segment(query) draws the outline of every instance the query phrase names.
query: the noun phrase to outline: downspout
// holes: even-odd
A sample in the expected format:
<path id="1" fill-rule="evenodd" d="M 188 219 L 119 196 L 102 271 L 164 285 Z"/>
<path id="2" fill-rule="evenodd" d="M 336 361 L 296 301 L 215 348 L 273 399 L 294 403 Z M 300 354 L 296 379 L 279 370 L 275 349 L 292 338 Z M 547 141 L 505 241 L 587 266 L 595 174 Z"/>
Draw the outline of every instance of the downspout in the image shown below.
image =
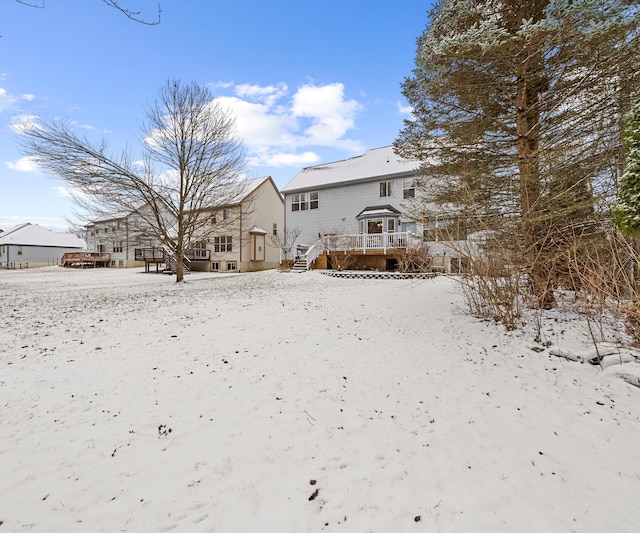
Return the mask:
<path id="1" fill-rule="evenodd" d="M 286 223 L 287 215 L 286 193 L 282 196 L 284 196 L 284 207 L 283 205 L 284 213 L 283 222 L 284 226 L 282 229 L 283 235 L 283 239 L 286 234 L 287 222 Z M 282 254 L 283 252 L 282 247 L 280 247 L 279 254 L 280 260 L 279 269 L 282 264 L 283 260 Z M 286 256 L 284 259 L 288 259 Z"/>
<path id="2" fill-rule="evenodd" d="M 239 259 L 240 264 L 237 272 L 241 272 L 242 259 L 243 241 L 242 236 L 243 238 L 243 206 L 241 201 L 239 208 L 240 206 L 240 236 L 239 241 L 240 249 L 239 254 L 240 252 Z"/>

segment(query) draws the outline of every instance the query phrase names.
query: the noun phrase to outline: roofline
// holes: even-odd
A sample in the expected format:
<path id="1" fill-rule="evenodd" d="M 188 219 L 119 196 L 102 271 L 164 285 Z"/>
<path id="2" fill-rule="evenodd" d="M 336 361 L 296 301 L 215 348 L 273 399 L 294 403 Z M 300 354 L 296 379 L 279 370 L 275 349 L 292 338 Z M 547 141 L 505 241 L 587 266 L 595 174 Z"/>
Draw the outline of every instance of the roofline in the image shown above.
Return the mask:
<path id="1" fill-rule="evenodd" d="M 328 184 L 324 184 L 312 186 L 300 187 L 293 189 L 289 189 L 283 188 L 280 192 L 284 195 L 307 191 L 323 189 L 333 188 L 345 185 L 351 185 L 355 183 L 361 183 L 377 181 L 383 181 L 384 179 L 395 178 L 399 178 L 405 176 L 416 176 L 419 169 L 415 169 L 387 174 L 383 174 L 342 181 L 333 182 Z"/>

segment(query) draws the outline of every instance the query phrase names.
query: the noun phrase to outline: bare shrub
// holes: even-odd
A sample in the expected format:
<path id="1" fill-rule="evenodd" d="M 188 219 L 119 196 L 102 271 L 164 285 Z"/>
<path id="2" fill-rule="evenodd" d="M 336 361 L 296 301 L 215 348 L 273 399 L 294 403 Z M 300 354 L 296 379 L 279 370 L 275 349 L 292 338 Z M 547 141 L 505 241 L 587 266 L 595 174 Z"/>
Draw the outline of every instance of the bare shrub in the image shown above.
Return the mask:
<path id="1" fill-rule="evenodd" d="M 566 253 L 567 273 L 567 288 L 575 292 L 575 304 L 585 318 L 594 344 L 604 341 L 611 341 L 621 344 L 629 343 L 640 344 L 640 303 L 636 278 L 640 263 L 640 259 L 636 246 L 614 227 L 608 225 L 595 228 L 590 232 L 575 231 L 571 234 L 572 242 Z"/>
<path id="2" fill-rule="evenodd" d="M 394 253 L 398 266 L 398 270 L 402 273 L 411 273 L 426 272 L 430 269 L 432 262 L 432 257 L 430 256 L 428 247 L 424 247 L 418 250 L 408 248 L 407 246 L 403 248 L 396 248 Z"/>

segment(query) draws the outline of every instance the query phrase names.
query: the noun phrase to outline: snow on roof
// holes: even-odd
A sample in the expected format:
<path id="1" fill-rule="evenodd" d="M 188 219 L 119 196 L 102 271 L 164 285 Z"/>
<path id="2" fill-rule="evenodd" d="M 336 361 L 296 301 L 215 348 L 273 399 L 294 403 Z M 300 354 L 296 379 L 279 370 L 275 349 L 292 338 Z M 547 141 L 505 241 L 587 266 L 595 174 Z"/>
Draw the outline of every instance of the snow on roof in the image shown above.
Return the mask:
<path id="1" fill-rule="evenodd" d="M 46 246 L 52 247 L 73 248 L 82 249 L 86 248 L 85 242 L 74 234 L 66 233 L 54 232 L 36 224 L 27 223 L 18 226 L 0 234 L 0 245 Z"/>
<path id="2" fill-rule="evenodd" d="M 396 215 L 400 214 L 400 211 L 390 205 L 386 205 L 382 206 L 373 206 L 367 207 L 358 214 L 356 218 L 366 215 L 366 216 L 381 215 Z"/>
<path id="3" fill-rule="evenodd" d="M 349 182 L 358 180 L 371 179 L 400 174 L 409 174 L 415 171 L 419 166 L 419 162 L 402 159 L 394 153 L 392 146 L 388 146 L 369 150 L 363 155 L 340 161 L 308 167 L 299 172 L 282 190 L 282 192 L 289 193 L 296 190 L 324 187 L 344 182 Z"/>
<path id="4" fill-rule="evenodd" d="M 232 200 L 232 202 L 238 202 L 243 200 L 262 185 L 266 181 L 270 180 L 272 178 L 269 176 L 265 176 L 263 177 L 255 178 L 246 180 L 242 185 L 242 187 L 238 194 Z"/>

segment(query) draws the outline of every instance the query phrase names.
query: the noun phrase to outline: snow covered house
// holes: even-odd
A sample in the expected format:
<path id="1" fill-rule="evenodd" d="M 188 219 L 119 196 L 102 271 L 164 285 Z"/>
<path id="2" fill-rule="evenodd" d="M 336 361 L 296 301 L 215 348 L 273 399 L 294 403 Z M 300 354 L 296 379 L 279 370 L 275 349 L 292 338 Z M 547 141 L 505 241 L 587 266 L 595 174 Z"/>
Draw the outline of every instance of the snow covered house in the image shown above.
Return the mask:
<path id="1" fill-rule="evenodd" d="M 280 262 L 279 248 L 272 242 L 272 237 L 284 229 L 283 199 L 271 176 L 249 180 L 237 195 L 222 205 L 203 210 L 201 216 L 207 217 L 207 227 L 202 237 L 189 244 L 185 254 L 185 265 L 188 270 L 203 271 L 230 271 L 245 272 L 276 268 Z M 154 268 L 171 269 L 172 260 L 170 252 L 145 228 L 138 215 L 133 211 L 126 214 L 94 222 L 87 226 L 87 239 L 89 251 L 111 254 L 110 267 L 120 267 L 145 266 L 149 272 Z"/>
<path id="2" fill-rule="evenodd" d="M 142 229 L 141 219 L 134 209 L 97 220 L 95 220 L 85 226 L 87 247 L 90 252 L 97 254 L 108 254 L 109 259 L 107 266 L 123 268 L 143 266 L 144 262 L 135 259 L 135 250 L 142 247 L 153 247 L 156 243 L 156 239 Z"/>
<path id="3" fill-rule="evenodd" d="M 271 177 L 267 176 L 249 180 L 241 193 L 225 205 L 218 206 L 207 213 L 210 218 L 211 232 L 207 238 L 196 244 L 196 248 L 208 258 L 207 264 L 200 262 L 195 269 L 214 271 L 228 271 L 249 272 L 277 268 L 280 263 L 280 249 L 273 241 L 278 234 L 284 230 L 284 220 L 283 197 Z"/>
<path id="4" fill-rule="evenodd" d="M 52 231 L 37 224 L 25 223 L 0 233 L 0 268 L 23 268 L 59 265 L 64 253 L 83 251 L 86 247 L 85 241 L 73 234 Z"/>
<path id="5" fill-rule="evenodd" d="M 347 249 L 354 252 L 357 268 L 373 268 L 388 270 L 394 268 L 397 250 L 420 244 L 419 233 L 422 229 L 416 227 L 416 223 L 404 214 L 405 200 L 415 196 L 414 180 L 418 163 L 398 158 L 391 146 L 369 150 L 363 155 L 340 161 L 308 167 L 300 171 L 282 190 L 285 197 L 285 224 L 288 230 L 299 232 L 297 243 L 298 256 L 306 253 L 309 262 L 315 261 L 318 254 L 333 248 Z"/>
<path id="6" fill-rule="evenodd" d="M 432 222 L 417 219 L 415 181 L 418 176 L 419 163 L 401 158 L 394 153 L 392 145 L 369 150 L 363 155 L 340 161 L 303 168 L 282 190 L 285 197 L 285 224 L 287 231 L 299 233 L 295 247 L 299 265 L 318 268 L 343 268 L 345 264 L 339 264 L 344 256 L 349 255 L 349 268 L 361 269 L 394 270 L 413 253 L 426 256 L 432 270 L 459 270 L 461 263 L 461 254 L 449 243 L 442 240 Z"/>

